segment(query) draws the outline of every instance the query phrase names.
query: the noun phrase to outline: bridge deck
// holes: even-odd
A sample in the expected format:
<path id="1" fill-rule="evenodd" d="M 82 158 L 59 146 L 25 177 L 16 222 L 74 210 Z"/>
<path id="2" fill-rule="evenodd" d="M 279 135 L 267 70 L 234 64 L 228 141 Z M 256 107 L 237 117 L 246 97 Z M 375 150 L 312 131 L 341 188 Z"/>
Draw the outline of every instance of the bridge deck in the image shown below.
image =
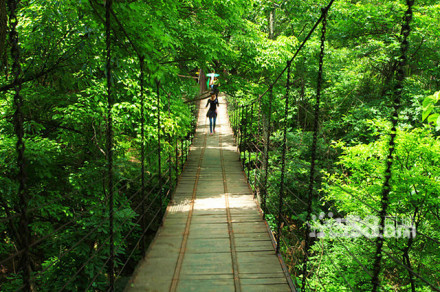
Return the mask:
<path id="1" fill-rule="evenodd" d="M 275 253 L 268 231 L 246 182 L 241 166 L 226 112 L 226 104 L 219 97 L 221 104 L 218 110 L 217 134 L 209 135 L 209 122 L 205 116 L 206 112 L 204 107 L 206 100 L 201 102 L 202 108 L 199 113 L 197 130 L 189 157 L 175 193 L 173 202 L 169 205 L 164 223 L 150 247 L 145 258 L 139 265 L 126 290 L 131 291 L 291 291 L 280 263 Z"/>

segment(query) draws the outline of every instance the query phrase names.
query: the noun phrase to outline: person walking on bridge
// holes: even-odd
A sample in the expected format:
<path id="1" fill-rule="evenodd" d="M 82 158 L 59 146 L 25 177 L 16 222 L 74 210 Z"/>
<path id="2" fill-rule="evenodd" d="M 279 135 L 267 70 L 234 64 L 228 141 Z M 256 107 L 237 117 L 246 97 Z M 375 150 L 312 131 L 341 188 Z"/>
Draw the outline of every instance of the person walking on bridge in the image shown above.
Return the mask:
<path id="1" fill-rule="evenodd" d="M 214 132 L 215 134 L 215 129 L 217 114 L 217 108 L 219 105 L 218 98 L 213 94 L 207 102 L 207 103 L 205 107 L 208 107 L 209 104 L 209 108 L 206 116 L 209 118 L 210 124 L 210 134 L 211 136 Z"/>
<path id="2" fill-rule="evenodd" d="M 217 99 L 218 98 L 220 82 L 216 75 L 213 76 L 215 77 L 211 78 L 210 85 L 211 91 L 211 95 L 215 95 Z"/>

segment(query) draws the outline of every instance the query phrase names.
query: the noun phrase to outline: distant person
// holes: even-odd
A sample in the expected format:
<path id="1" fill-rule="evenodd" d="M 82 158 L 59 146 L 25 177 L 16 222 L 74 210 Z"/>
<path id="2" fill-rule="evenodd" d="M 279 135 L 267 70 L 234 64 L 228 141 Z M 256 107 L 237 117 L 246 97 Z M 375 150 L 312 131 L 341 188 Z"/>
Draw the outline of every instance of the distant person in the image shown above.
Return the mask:
<path id="1" fill-rule="evenodd" d="M 210 98 L 210 100 L 209 98 L 205 107 L 208 107 L 209 104 L 209 108 L 206 116 L 209 118 L 210 124 L 210 134 L 211 136 L 214 132 L 215 134 L 215 129 L 217 114 L 217 108 L 219 105 L 218 98 L 214 95 L 216 94 L 212 94 Z"/>
<path id="2" fill-rule="evenodd" d="M 211 95 L 215 95 L 216 98 L 218 98 L 219 89 L 220 83 L 219 79 L 217 77 L 211 78 L 210 82 L 211 94 Z"/>

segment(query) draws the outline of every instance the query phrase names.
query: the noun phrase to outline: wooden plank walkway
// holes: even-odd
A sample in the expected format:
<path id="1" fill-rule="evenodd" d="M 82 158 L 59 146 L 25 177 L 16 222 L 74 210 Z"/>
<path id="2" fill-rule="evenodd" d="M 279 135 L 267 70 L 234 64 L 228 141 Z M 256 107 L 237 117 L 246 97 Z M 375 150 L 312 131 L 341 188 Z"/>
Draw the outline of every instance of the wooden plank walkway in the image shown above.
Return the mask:
<path id="1" fill-rule="evenodd" d="M 205 100 L 201 101 L 197 129 L 191 151 L 175 192 L 173 201 L 168 207 L 163 227 L 159 230 L 144 259 L 138 266 L 125 291 L 281 291 L 291 291 L 284 272 L 276 254 L 267 229 L 243 173 L 234 141 L 227 114 L 226 103 L 219 96 L 221 104 L 218 110 L 217 134 L 209 135 L 209 121 L 206 117 Z"/>

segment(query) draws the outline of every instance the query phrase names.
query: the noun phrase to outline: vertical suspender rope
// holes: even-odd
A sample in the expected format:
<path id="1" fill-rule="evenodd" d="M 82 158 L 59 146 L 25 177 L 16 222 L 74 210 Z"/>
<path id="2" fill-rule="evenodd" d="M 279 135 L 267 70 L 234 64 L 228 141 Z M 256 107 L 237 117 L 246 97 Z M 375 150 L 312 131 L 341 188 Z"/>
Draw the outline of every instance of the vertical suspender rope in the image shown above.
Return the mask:
<path id="1" fill-rule="evenodd" d="M 313 138 L 311 152 L 311 157 L 310 178 L 308 192 L 308 199 L 307 210 L 305 242 L 303 268 L 302 291 L 305 291 L 307 276 L 307 264 L 309 256 L 310 238 L 310 229 L 309 222 L 311 217 L 313 196 L 315 179 L 315 173 L 317 154 L 317 144 L 319 127 L 320 109 L 320 104 L 322 81 L 323 68 L 323 64 L 325 44 L 325 37 L 327 20 L 327 16 L 328 8 L 322 9 L 322 16 L 321 49 L 319 57 L 319 65 L 317 85 L 317 89 L 315 109 L 314 113 Z"/>
<path id="2" fill-rule="evenodd" d="M 141 189 L 140 198 L 142 202 L 142 238 L 145 234 L 147 224 L 146 223 L 146 213 L 145 215 L 146 207 L 146 201 L 144 197 L 145 195 L 145 129 L 144 102 L 144 61 L 145 57 L 141 55 L 140 60 L 140 104 L 141 126 Z M 141 247 L 143 253 L 146 249 L 145 239 L 143 238 L 141 240 Z"/>
<path id="3" fill-rule="evenodd" d="M 250 183 L 249 172 L 249 167 L 245 165 L 247 164 L 245 163 L 249 163 L 249 162 L 246 155 L 246 151 L 247 151 L 249 155 L 250 145 L 250 131 L 249 126 L 250 126 L 252 122 L 250 116 L 249 118 L 250 110 L 250 105 L 246 105 L 245 118 L 246 122 L 245 135 L 245 148 L 243 157 L 245 158 L 243 159 L 245 170 L 247 174 L 247 179 L 248 183 Z"/>
<path id="4" fill-rule="evenodd" d="M 248 122 L 248 113 L 249 111 L 248 106 L 250 105 L 247 105 L 242 108 L 244 117 L 244 121 L 243 140 L 243 161 L 242 159 L 243 168 L 245 168 L 246 160 L 246 151 L 248 147 L 248 138 L 247 134 Z M 248 177 L 247 178 L 248 180 Z"/>
<path id="5" fill-rule="evenodd" d="M 238 103 L 239 102 L 235 101 L 235 105 L 233 115 L 233 130 L 236 137 L 238 134 L 237 129 L 237 125 L 238 109 Z"/>
<path id="6" fill-rule="evenodd" d="M 173 139 L 171 133 L 171 128 L 170 131 L 168 138 L 169 147 L 168 160 L 168 167 L 169 175 L 168 173 L 169 181 L 169 189 L 168 193 L 171 191 L 172 187 L 172 172 L 173 168 L 172 165 L 173 145 L 172 141 Z M 171 117 L 171 113 L 170 102 L 171 95 L 169 93 L 167 96 L 168 115 L 170 117 Z M 177 178 L 177 173 L 176 176 Z"/>
<path id="7" fill-rule="evenodd" d="M 250 105 L 246 105 L 245 120 L 246 120 L 245 135 L 245 148 L 243 157 L 244 157 L 243 161 L 245 169 L 245 170 L 247 173 L 247 179 L 248 183 L 250 183 L 249 172 L 249 167 L 245 165 L 247 164 L 245 163 L 249 163 L 246 156 L 246 151 L 247 151 L 249 155 L 250 146 L 250 142 L 249 144 L 250 138 L 250 131 L 249 126 L 251 123 L 252 122 L 250 116 L 249 118 L 250 111 L 249 106 L 250 108 Z"/>
<path id="8" fill-rule="evenodd" d="M 241 113 L 240 114 L 240 151 L 240 160 L 241 158 L 241 152 L 243 151 L 244 145 L 245 131 L 246 127 L 245 122 L 246 124 L 245 115 L 245 105 L 242 105 L 240 108 Z"/>
<path id="9" fill-rule="evenodd" d="M 235 103 L 233 109 L 231 112 L 232 112 L 230 118 L 231 127 L 233 132 L 234 136 L 236 135 L 235 130 L 235 114 L 236 110 Z"/>
<path id="10" fill-rule="evenodd" d="M 249 111 L 249 105 L 246 105 L 244 109 L 245 111 L 245 121 L 244 138 L 244 142 L 243 161 L 244 168 L 247 162 L 246 155 L 246 150 L 249 151 Z M 249 183 L 249 170 L 247 167 L 247 179 Z"/>
<path id="11" fill-rule="evenodd" d="M 237 105 L 236 126 L 237 124 L 236 132 L 237 130 L 237 144 L 240 156 L 240 160 L 241 158 L 241 152 L 240 154 L 241 140 L 240 138 L 241 134 L 241 111 L 240 113 L 241 107 Z"/>
<path id="12" fill-rule="evenodd" d="M 184 164 L 186 160 L 186 147 L 188 139 L 187 137 L 182 138 L 181 143 L 181 172 L 183 172 Z"/>
<path id="13" fill-rule="evenodd" d="M 112 0 L 106 0 L 105 4 L 106 12 L 105 18 L 106 36 L 106 67 L 107 75 L 106 73 L 107 81 L 107 144 L 107 156 L 108 178 L 108 187 L 109 229 L 109 265 L 108 269 L 109 279 L 109 290 L 114 291 L 114 236 L 113 207 L 114 203 L 113 190 L 113 142 L 112 113 L 113 99 L 111 89 L 111 32 L 110 15 L 112 3 Z"/>
<path id="14" fill-rule="evenodd" d="M 183 171 L 184 161 L 185 150 L 184 145 L 186 144 L 184 144 L 186 140 L 183 140 L 186 138 L 182 137 L 182 140 L 180 142 L 180 155 L 181 161 L 180 166 L 181 172 Z"/>
<path id="15" fill-rule="evenodd" d="M 240 140 L 239 138 L 240 145 L 239 151 L 240 149 L 240 160 L 241 158 L 241 153 L 243 150 L 243 139 L 245 128 L 245 124 L 244 126 L 245 121 L 244 116 L 244 110 L 245 106 L 243 105 L 241 105 L 240 110 L 240 132 Z"/>
<path id="16" fill-rule="evenodd" d="M 269 98 L 268 103 L 269 101 L 268 107 L 266 119 L 267 119 L 266 124 L 266 133 L 264 151 L 264 172 L 265 170 L 263 185 L 262 203 L 262 207 L 265 217 L 267 214 L 267 188 L 268 178 L 269 162 L 270 140 L 270 132 L 271 128 L 270 127 L 272 114 L 271 113 L 272 107 L 273 93 L 273 89 L 272 85 L 269 89 Z M 263 107 L 263 111 L 265 110 Z"/>
<path id="17" fill-rule="evenodd" d="M 410 23 L 412 19 L 412 6 L 415 1 L 407 0 L 406 2 L 408 7 L 404 17 L 404 23 L 402 27 L 401 34 L 403 36 L 400 51 L 401 55 L 399 60 L 396 77 L 396 82 L 393 94 L 393 106 L 394 110 L 392 116 L 392 128 L 390 134 L 390 139 L 388 145 L 387 165 L 385 173 L 385 178 L 382 190 L 381 207 L 380 216 L 379 235 L 376 240 L 376 249 L 372 282 L 373 286 L 372 291 L 377 292 L 380 285 L 379 276 L 381 268 L 382 251 L 384 240 L 384 236 L 383 236 L 388 205 L 388 197 L 391 189 L 390 182 L 392 174 L 391 172 L 393 161 L 393 155 L 395 148 L 395 140 L 398 122 L 398 115 L 400 106 L 400 102 L 403 88 L 403 83 L 405 76 L 404 68 L 406 64 L 407 59 L 406 55 L 408 50 L 408 38 L 410 31 Z"/>
<path id="18" fill-rule="evenodd" d="M 239 148 L 240 160 L 241 158 L 241 153 L 243 149 L 243 131 L 244 127 L 243 122 L 244 122 L 243 113 L 244 112 L 243 110 L 244 106 L 240 106 L 240 110 L 239 115 L 240 115 L 239 128 Z"/>
<path id="19" fill-rule="evenodd" d="M 251 137 L 252 138 L 251 134 L 253 129 L 253 119 L 254 103 L 251 104 L 250 119 L 250 127 L 249 132 L 248 151 L 248 180 L 251 185 L 251 179 L 250 175 L 251 167 L 251 151 L 252 147 L 251 145 L 252 141 Z"/>
<path id="20" fill-rule="evenodd" d="M 30 241 L 30 233 L 28 217 L 28 197 L 26 185 L 25 160 L 24 154 L 25 150 L 22 107 L 23 103 L 23 99 L 20 93 L 22 84 L 21 77 L 21 73 L 20 54 L 18 34 L 16 30 L 18 22 L 16 13 L 17 7 L 17 1 L 11 0 L 7 1 L 10 14 L 9 19 L 10 32 L 9 35 L 11 43 L 11 55 L 13 59 L 12 72 L 15 78 L 14 83 L 15 94 L 13 99 L 15 108 L 14 119 L 14 128 L 17 139 L 16 146 L 18 171 L 17 176 L 18 183 L 19 211 L 21 214 L 20 218 L 19 233 L 17 233 L 17 238 L 19 249 L 23 251 L 20 260 L 20 265 L 22 269 L 23 286 L 25 291 L 31 291 L 31 273 L 29 249 Z"/>
<path id="21" fill-rule="evenodd" d="M 158 151 L 158 178 L 159 196 L 162 197 L 162 183 L 161 162 L 161 127 L 160 106 L 160 81 L 156 80 L 157 89 L 156 94 L 157 92 L 157 108 L 158 112 L 157 117 L 157 125 Z M 165 199 L 161 198 L 161 214 L 163 208 L 164 200 Z"/>
<path id="22" fill-rule="evenodd" d="M 242 111 L 243 105 L 237 105 L 237 111 L 238 109 L 236 121 L 237 125 L 238 137 L 239 141 L 238 141 L 241 148 L 241 143 L 242 125 Z"/>
<path id="23" fill-rule="evenodd" d="M 177 131 L 174 131 L 175 135 L 174 137 L 175 139 L 175 183 L 174 187 L 177 186 L 177 181 L 179 169 L 179 149 L 178 147 L 179 143 L 178 138 L 176 132 Z"/>
<path id="24" fill-rule="evenodd" d="M 239 122 L 240 116 L 240 107 L 238 103 L 238 100 L 236 103 L 235 124 L 235 129 L 237 137 L 237 139 L 239 139 L 239 134 L 240 120 Z M 237 144 L 239 141 L 239 140 L 237 140 Z"/>
<path id="25" fill-rule="evenodd" d="M 230 118 L 231 127 L 233 131 L 233 132 L 235 136 L 235 110 L 236 110 L 234 106 L 234 110 L 233 108 Z"/>
<path id="26" fill-rule="evenodd" d="M 285 93 L 285 102 L 284 121 L 285 119 L 283 134 L 283 143 L 281 163 L 282 163 L 281 170 L 281 175 L 280 182 L 281 182 L 279 194 L 278 215 L 276 241 L 277 242 L 276 253 L 280 253 L 280 241 L 281 229 L 282 213 L 284 194 L 284 189 L 285 181 L 284 183 L 285 171 L 285 166 L 287 146 L 287 119 L 289 107 L 290 82 L 291 66 L 291 61 L 288 61 L 287 70 L 286 95 Z"/>
<path id="27" fill-rule="evenodd" d="M 261 190 L 262 172 L 263 168 L 262 167 L 262 148 L 264 147 L 262 143 L 260 143 L 264 140 L 263 135 L 264 134 L 263 127 L 262 111 L 262 107 L 261 98 L 259 98 L 258 109 L 258 127 L 257 125 L 258 138 L 257 140 L 259 143 L 256 156 L 255 165 L 255 169 L 256 169 L 254 178 L 255 180 L 255 189 L 257 194 L 257 190 L 260 197 L 260 201 L 261 199 Z M 258 184 L 257 181 L 257 172 L 258 174 Z"/>
<path id="28" fill-rule="evenodd" d="M 239 120 L 238 122 L 239 118 L 239 109 L 238 102 L 236 102 L 235 117 L 235 128 L 236 142 L 238 146 L 239 144 Z"/>

